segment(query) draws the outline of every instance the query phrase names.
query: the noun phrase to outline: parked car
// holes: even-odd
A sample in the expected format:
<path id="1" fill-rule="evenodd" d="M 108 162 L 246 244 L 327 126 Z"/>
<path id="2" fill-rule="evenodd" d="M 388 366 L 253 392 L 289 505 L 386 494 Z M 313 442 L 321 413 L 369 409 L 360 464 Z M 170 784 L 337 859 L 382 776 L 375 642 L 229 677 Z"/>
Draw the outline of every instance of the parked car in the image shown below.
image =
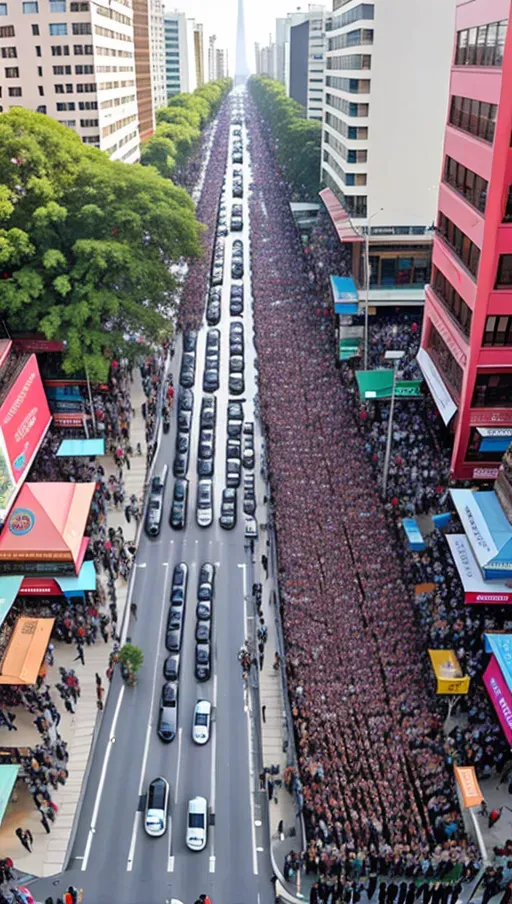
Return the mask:
<path id="1" fill-rule="evenodd" d="M 145 530 L 149 537 L 156 537 L 160 532 L 163 509 L 163 500 L 168 472 L 168 466 L 164 465 L 160 473 L 152 478 L 145 523 Z"/>

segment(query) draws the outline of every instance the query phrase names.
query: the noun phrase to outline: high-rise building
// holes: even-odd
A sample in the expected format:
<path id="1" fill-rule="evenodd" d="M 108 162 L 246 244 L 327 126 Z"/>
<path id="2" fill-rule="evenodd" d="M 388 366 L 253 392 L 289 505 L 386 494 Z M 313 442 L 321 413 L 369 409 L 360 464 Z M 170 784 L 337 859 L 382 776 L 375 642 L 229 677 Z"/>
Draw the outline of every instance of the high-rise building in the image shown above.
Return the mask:
<path id="1" fill-rule="evenodd" d="M 148 139 L 155 132 L 155 116 L 153 108 L 152 74 L 151 63 L 150 34 L 150 19 L 149 0 L 132 0 L 133 11 L 134 40 L 137 100 L 139 123 L 139 135 L 141 141 Z"/>
<path id="2" fill-rule="evenodd" d="M 276 79 L 276 44 L 272 39 L 272 35 L 269 35 L 269 41 L 268 45 L 262 47 L 259 43 L 255 43 L 255 58 L 256 74 L 268 76 L 269 78 Z"/>
<path id="3" fill-rule="evenodd" d="M 453 433 L 452 474 L 459 479 L 488 479 L 496 476 L 501 456 L 512 438 L 512 151 L 510 138 L 512 129 L 512 30 L 509 26 L 510 0 L 457 0 L 455 35 L 434 242 L 431 281 L 427 287 L 421 347 L 417 358 L 440 414 Z"/>
<path id="4" fill-rule="evenodd" d="M 222 79 L 227 78 L 229 74 L 228 55 L 228 51 L 225 49 L 217 49 L 216 52 L 215 79 Z"/>
<path id="5" fill-rule="evenodd" d="M 452 49 L 455 0 L 378 0 L 362 3 L 357 0 L 334 0 L 332 15 L 326 24 L 327 44 L 324 99 L 321 176 L 328 190 L 322 197 L 336 221 L 344 214 L 348 222 L 338 230 L 342 242 L 368 233 L 369 267 L 369 300 L 371 306 L 422 306 L 431 262 L 432 234 L 448 89 L 448 73 Z M 367 263 L 364 241 L 353 241 L 352 273 L 359 287 L 366 289 Z"/>
<path id="6" fill-rule="evenodd" d="M 325 31 L 325 12 L 323 6 L 310 4 L 307 12 L 291 14 L 288 18 L 290 22 L 289 29 L 289 42 L 285 42 L 284 55 L 284 69 L 287 94 L 305 107 L 308 119 L 322 120 L 324 70 L 326 42 Z M 278 78 L 280 57 L 276 46 L 275 73 Z"/>
<path id="7" fill-rule="evenodd" d="M 216 35 L 212 35 L 209 37 L 208 50 L 208 81 L 214 81 L 216 78 Z"/>
<path id="8" fill-rule="evenodd" d="M 153 99 L 153 108 L 154 112 L 167 104 L 166 80 L 165 49 L 164 20 L 164 10 L 162 0 L 150 0 L 150 40 L 151 62 L 151 72 Z"/>
<path id="9" fill-rule="evenodd" d="M 44 113 L 76 131 L 84 143 L 94 145 L 107 152 L 113 159 L 135 162 L 140 158 L 139 130 L 134 39 L 134 11 L 128 0 L 102 0 L 73 2 L 68 0 L 30 0 L 30 2 L 9 2 L 0 5 L 0 52 L 2 59 L 2 87 L 1 110 L 6 111 L 13 106 L 21 106 Z"/>
<path id="10" fill-rule="evenodd" d="M 199 23 L 195 23 L 193 32 L 195 60 L 196 78 L 197 87 L 203 86 L 205 82 L 204 55 L 203 25 Z"/>
<path id="11" fill-rule="evenodd" d="M 188 19 L 184 13 L 179 11 L 165 13 L 164 24 L 166 75 L 166 87 L 167 97 L 170 98 L 181 92 L 193 92 L 197 86 L 194 34 L 195 23 L 193 19 Z"/>

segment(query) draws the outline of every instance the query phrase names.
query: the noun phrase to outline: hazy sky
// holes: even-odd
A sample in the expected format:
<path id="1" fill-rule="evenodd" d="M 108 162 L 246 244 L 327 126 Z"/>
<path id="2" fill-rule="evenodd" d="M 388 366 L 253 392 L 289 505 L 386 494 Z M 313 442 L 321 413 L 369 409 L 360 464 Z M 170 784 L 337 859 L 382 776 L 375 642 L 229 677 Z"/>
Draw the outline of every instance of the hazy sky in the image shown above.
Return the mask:
<path id="1" fill-rule="evenodd" d="M 236 32 L 237 0 L 175 0 L 163 0 L 167 11 L 177 9 L 196 19 L 204 25 L 205 44 L 206 48 L 209 34 L 217 34 L 217 47 L 228 47 L 231 73 L 234 65 Z M 307 9 L 308 0 L 260 0 L 245 0 L 246 41 L 249 66 L 254 71 L 254 42 L 267 43 L 269 31 L 275 36 L 275 19 L 298 8 Z"/>

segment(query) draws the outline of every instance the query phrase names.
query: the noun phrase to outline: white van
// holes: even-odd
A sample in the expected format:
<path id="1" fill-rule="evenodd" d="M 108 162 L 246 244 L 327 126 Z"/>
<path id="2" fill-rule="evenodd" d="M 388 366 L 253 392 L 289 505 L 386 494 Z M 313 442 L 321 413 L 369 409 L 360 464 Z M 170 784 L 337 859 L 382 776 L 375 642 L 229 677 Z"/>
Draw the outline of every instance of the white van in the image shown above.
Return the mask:
<path id="1" fill-rule="evenodd" d="M 189 801 L 187 817 L 186 842 L 187 847 L 194 851 L 201 851 L 206 847 L 207 839 L 208 807 L 206 798 L 198 796 Z"/>
<path id="2" fill-rule="evenodd" d="M 167 828 L 168 816 L 169 792 L 169 784 L 163 777 L 158 777 L 151 782 L 148 789 L 145 814 L 144 825 L 147 834 L 153 837 L 160 837 L 165 834 Z"/>
<path id="3" fill-rule="evenodd" d="M 195 743 L 199 745 L 203 745 L 207 743 L 210 736 L 211 702 L 204 699 L 199 699 L 196 704 L 194 711 L 194 715 L 192 729 L 192 738 Z"/>

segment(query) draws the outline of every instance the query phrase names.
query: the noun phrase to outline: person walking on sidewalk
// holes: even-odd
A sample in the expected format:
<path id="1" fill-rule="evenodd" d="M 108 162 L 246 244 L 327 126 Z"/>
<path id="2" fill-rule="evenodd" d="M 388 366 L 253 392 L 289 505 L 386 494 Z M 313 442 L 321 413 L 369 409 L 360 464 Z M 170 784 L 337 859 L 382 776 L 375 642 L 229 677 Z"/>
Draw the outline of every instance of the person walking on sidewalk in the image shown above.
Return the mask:
<path id="1" fill-rule="evenodd" d="M 81 643 L 77 643 L 76 650 L 77 648 L 77 656 L 75 657 L 73 661 L 81 660 L 82 665 L 86 666 L 85 665 L 85 661 L 83 649 L 83 644 Z"/>
<path id="2" fill-rule="evenodd" d="M 15 833 L 24 848 L 30 853 L 32 852 L 29 839 L 27 836 L 27 832 L 23 831 L 21 827 L 18 827 L 15 831 Z M 29 837 L 32 838 L 32 836 Z"/>
<path id="3" fill-rule="evenodd" d="M 51 830 L 50 825 L 46 816 L 44 813 L 41 813 L 41 823 L 47 834 L 50 834 Z"/>
<path id="4" fill-rule="evenodd" d="M 498 808 L 494 808 L 489 815 L 488 824 L 489 829 L 500 819 L 502 812 L 503 807 Z"/>

